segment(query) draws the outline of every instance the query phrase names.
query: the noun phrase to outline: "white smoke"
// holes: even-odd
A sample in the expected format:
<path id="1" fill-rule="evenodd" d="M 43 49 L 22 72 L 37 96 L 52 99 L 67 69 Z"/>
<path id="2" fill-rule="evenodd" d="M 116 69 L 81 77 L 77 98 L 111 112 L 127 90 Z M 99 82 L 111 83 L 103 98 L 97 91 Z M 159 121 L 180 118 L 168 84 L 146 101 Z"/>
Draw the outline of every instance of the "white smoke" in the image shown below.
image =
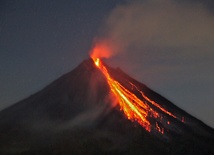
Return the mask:
<path id="1" fill-rule="evenodd" d="M 204 121 L 208 122 L 214 126 L 213 122 L 214 116 L 210 108 L 213 109 L 213 86 L 214 74 L 213 70 L 214 62 L 214 14 L 203 5 L 199 3 L 171 0 L 149 0 L 145 1 L 130 1 L 125 4 L 119 5 L 112 11 L 107 19 L 100 38 L 103 40 L 108 40 L 108 45 L 115 50 L 111 50 L 113 58 L 110 60 L 112 65 L 121 67 L 139 80 L 147 84 L 176 103 L 189 112 L 197 116 Z M 203 106 L 205 102 L 207 106 Z M 200 95 L 200 98 L 195 97 Z"/>
<path id="2" fill-rule="evenodd" d="M 202 52 L 207 54 L 212 51 L 208 50 L 214 48 L 213 39 L 214 41 L 214 16 L 207 10 L 203 6 L 199 4 L 186 5 L 186 3 L 180 3 L 170 0 L 158 1 L 160 0 L 141 1 L 135 1 L 135 3 L 130 3 L 116 7 L 111 13 L 106 22 L 105 33 L 104 37 L 111 41 L 114 46 L 118 46 L 118 52 L 130 52 L 129 48 L 130 49 L 134 48 L 138 53 L 140 49 L 143 54 L 142 49 L 149 46 L 156 47 L 181 47 L 190 48 L 194 47 L 202 48 L 206 48 L 206 50 Z M 195 53 L 198 54 L 199 50 L 196 50 Z M 192 54 L 193 51 L 188 51 Z"/>

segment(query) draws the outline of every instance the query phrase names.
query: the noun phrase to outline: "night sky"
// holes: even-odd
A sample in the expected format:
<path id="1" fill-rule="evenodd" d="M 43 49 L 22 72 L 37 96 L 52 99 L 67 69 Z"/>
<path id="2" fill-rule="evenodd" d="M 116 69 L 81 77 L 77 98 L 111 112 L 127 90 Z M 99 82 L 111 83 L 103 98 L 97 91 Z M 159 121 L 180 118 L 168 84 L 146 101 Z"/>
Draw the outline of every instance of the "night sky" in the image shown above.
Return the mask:
<path id="1" fill-rule="evenodd" d="M 0 110 L 17 102 L 40 90 L 47 85 L 62 75 L 72 70 L 85 59 L 89 58 L 89 53 L 95 40 L 100 40 L 109 46 L 112 57 L 104 60 L 112 67 L 119 67 L 126 72 L 139 81 L 147 85 L 171 101 L 175 104 L 203 121 L 214 128 L 214 88 L 214 73 L 213 69 L 214 63 L 214 4 L 213 0 L 154 0 L 147 1 L 109 0 L 74 0 L 70 1 L 58 0 L 0 0 Z"/>

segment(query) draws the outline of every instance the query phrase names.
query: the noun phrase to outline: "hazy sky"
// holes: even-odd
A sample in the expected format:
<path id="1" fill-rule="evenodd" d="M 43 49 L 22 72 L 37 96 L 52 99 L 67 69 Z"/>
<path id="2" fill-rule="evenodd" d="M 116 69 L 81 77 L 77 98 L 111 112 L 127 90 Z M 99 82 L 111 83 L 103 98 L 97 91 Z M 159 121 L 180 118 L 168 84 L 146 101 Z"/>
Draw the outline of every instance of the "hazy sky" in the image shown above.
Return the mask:
<path id="1" fill-rule="evenodd" d="M 1 0 L 0 5 L 0 110 L 40 90 L 45 86 L 65 73 L 70 71 L 87 58 L 94 40 L 100 40 L 109 46 L 112 57 L 106 60 L 112 67 L 119 67 L 129 74 L 167 98 L 180 107 L 213 127 L 214 127 L 214 96 L 214 74 L 213 70 L 214 62 L 214 4 L 213 0 L 140 0 L 136 1 L 114 0 L 75 0 L 69 1 L 57 0 Z"/>

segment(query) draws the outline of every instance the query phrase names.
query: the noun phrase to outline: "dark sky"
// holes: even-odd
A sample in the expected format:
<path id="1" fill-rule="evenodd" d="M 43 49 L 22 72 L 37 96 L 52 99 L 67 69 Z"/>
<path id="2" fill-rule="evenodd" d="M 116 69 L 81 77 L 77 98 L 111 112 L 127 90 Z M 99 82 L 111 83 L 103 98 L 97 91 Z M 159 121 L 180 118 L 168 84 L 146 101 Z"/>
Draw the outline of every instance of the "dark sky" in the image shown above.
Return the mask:
<path id="1" fill-rule="evenodd" d="M 0 79 L 1 83 L 0 88 L 0 109 L 1 109 L 39 90 L 63 74 L 71 70 L 88 57 L 88 52 L 91 48 L 92 42 L 108 13 L 114 8 L 118 1 L 110 0 L 95 0 L 91 1 L 85 0 L 60 1 L 52 0 L 26 0 L 16 1 L 12 0 L 8 1 L 1 1 L 0 7 Z"/>
<path id="2" fill-rule="evenodd" d="M 116 52 L 112 51 L 113 57 L 107 60 L 110 66 L 119 67 L 130 74 L 138 80 L 146 84 L 163 95 L 188 112 L 214 127 L 214 116 L 213 112 L 214 108 L 213 100 L 214 90 L 214 74 L 213 70 L 214 62 L 214 4 L 212 0 L 158 0 L 142 1 L 106 0 L 73 0 L 69 1 L 59 0 L 0 0 L 0 110 L 40 90 L 45 86 L 65 73 L 70 71 L 87 58 L 95 37 L 110 40 L 109 46 L 117 50 Z"/>

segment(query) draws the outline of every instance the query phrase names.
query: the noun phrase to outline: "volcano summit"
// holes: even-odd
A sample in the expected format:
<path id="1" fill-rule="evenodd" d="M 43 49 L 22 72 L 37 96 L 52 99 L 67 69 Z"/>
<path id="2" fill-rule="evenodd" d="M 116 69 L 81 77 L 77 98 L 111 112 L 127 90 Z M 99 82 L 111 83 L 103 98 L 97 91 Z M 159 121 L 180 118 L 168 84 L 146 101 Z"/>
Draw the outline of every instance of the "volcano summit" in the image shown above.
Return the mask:
<path id="1" fill-rule="evenodd" d="M 89 59 L 84 61 L 76 68 L 72 71 L 64 75 L 37 93 L 27 98 L 0 112 L 0 154 L 4 155 L 52 154 L 50 155 L 65 154 L 156 154 L 214 154 L 214 130 L 176 106 L 165 98 L 150 89 L 145 85 L 137 81 L 125 73 L 120 69 L 115 69 L 110 67 L 100 60 L 96 59 Z"/>

